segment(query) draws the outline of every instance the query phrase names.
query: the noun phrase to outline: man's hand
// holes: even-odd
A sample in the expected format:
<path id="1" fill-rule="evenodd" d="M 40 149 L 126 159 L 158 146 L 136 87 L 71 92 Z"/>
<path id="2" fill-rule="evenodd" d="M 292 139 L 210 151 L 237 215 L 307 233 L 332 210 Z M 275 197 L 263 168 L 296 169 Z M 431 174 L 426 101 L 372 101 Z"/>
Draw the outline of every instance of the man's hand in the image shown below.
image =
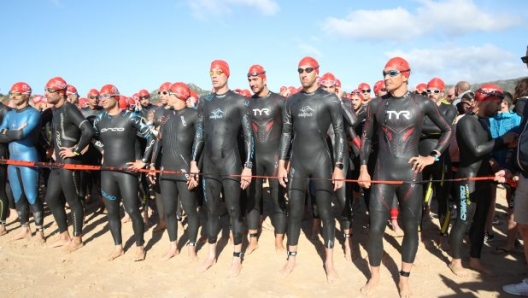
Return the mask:
<path id="1" fill-rule="evenodd" d="M 343 186 L 344 182 L 344 177 L 343 170 L 340 169 L 336 167 L 334 170 L 332 177 L 332 182 L 334 185 L 334 191 L 341 188 Z"/>
<path id="2" fill-rule="evenodd" d="M 281 186 L 286 187 L 288 180 L 287 175 L 288 177 L 288 171 L 286 168 L 286 163 L 284 160 L 280 160 L 279 162 L 278 169 L 278 180 Z"/>
<path id="3" fill-rule="evenodd" d="M 360 174 L 358 178 L 358 185 L 363 188 L 368 189 L 370 188 L 371 184 L 371 177 L 368 172 L 367 166 L 365 165 L 361 165 L 360 168 Z"/>
<path id="4" fill-rule="evenodd" d="M 190 190 L 198 186 L 199 176 L 200 171 L 197 165 L 196 161 L 191 161 L 190 166 L 187 185 L 189 190 Z"/>
<path id="5" fill-rule="evenodd" d="M 157 176 L 155 171 L 156 169 L 154 165 L 150 165 L 149 170 L 151 171 L 148 174 L 148 178 L 150 182 L 152 185 L 156 184 L 156 176 Z"/>
<path id="6" fill-rule="evenodd" d="M 128 170 L 133 171 L 137 171 L 144 168 L 146 164 L 142 161 L 141 160 L 137 160 L 134 162 L 130 162 L 126 163 L 128 167 Z"/>
<path id="7" fill-rule="evenodd" d="M 432 156 L 416 156 L 418 157 L 413 157 L 407 162 L 413 164 L 412 169 L 416 172 L 422 172 L 425 167 L 434 163 L 436 159 Z"/>
<path id="8" fill-rule="evenodd" d="M 59 147 L 59 155 L 62 159 L 74 157 L 78 155 L 73 152 L 73 148 L 75 147 Z"/>
<path id="9" fill-rule="evenodd" d="M 252 170 L 249 168 L 244 167 L 244 168 L 241 174 L 241 179 L 240 183 L 241 185 L 241 189 L 245 190 L 250 184 L 251 183 L 252 175 Z"/>

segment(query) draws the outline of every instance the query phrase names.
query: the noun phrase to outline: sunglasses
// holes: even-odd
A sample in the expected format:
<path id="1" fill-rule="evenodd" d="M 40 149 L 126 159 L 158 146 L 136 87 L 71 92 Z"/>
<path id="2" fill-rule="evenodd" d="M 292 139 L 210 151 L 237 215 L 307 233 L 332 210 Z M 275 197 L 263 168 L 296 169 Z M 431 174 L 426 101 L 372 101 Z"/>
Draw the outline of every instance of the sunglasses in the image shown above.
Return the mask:
<path id="1" fill-rule="evenodd" d="M 25 93 L 15 92 L 11 92 L 10 95 L 13 96 L 20 96 L 24 94 Z"/>
<path id="2" fill-rule="evenodd" d="M 98 100 L 107 99 L 113 96 L 119 96 L 116 94 L 101 94 L 96 98 L 100 99 Z"/>
<path id="3" fill-rule="evenodd" d="M 298 68 L 297 70 L 299 74 L 302 74 L 303 72 L 310 73 L 312 72 L 317 68 L 319 67 L 314 68 L 312 67 L 308 67 L 304 69 L 302 68 Z"/>
<path id="4" fill-rule="evenodd" d="M 90 99 L 96 99 L 99 97 L 97 96 L 92 95 L 92 96 L 87 97 Z"/>
<path id="5" fill-rule="evenodd" d="M 438 94 L 441 92 L 441 91 L 437 89 L 428 89 L 425 91 L 429 94 L 431 93 Z"/>
<path id="6" fill-rule="evenodd" d="M 248 77 L 255 76 L 263 75 L 267 72 L 264 71 L 262 72 L 256 72 L 248 73 L 247 75 Z"/>
<path id="7" fill-rule="evenodd" d="M 174 92 L 168 91 L 168 93 L 167 91 L 168 95 L 175 95 L 177 98 L 179 95 L 179 94 Z"/>
<path id="8" fill-rule="evenodd" d="M 320 80 L 320 85 L 323 87 L 327 88 L 334 87 L 336 84 L 337 83 L 333 80 L 322 80 L 321 82 Z"/>
<path id="9" fill-rule="evenodd" d="M 146 96 L 140 96 L 139 99 L 141 100 L 146 99 L 150 99 L 150 96 L 148 95 Z"/>
<path id="10" fill-rule="evenodd" d="M 523 56 L 525 57 L 521 57 L 521 59 L 523 63 L 527 63 L 528 65 L 528 56 Z"/>
<path id="11" fill-rule="evenodd" d="M 354 91 L 349 94 L 353 95 L 362 95 L 362 93 L 358 91 Z"/>
<path id="12" fill-rule="evenodd" d="M 504 94 L 500 92 L 496 91 L 490 91 L 490 92 L 480 89 L 476 91 L 482 94 L 488 95 L 488 97 L 496 97 L 502 100 L 503 99 L 505 98 Z"/>
<path id="13" fill-rule="evenodd" d="M 166 95 L 169 93 L 166 91 L 161 91 L 163 92 L 159 91 L 158 90 L 158 95 Z"/>
<path id="14" fill-rule="evenodd" d="M 59 91 L 57 90 L 56 90 L 49 88 L 45 88 L 45 92 L 51 93 L 55 93 Z"/>
<path id="15" fill-rule="evenodd" d="M 403 72 L 407 72 L 411 70 L 409 69 L 405 70 L 401 70 L 403 71 L 396 70 L 394 70 L 384 71 L 382 72 L 383 76 L 384 77 L 388 75 L 391 77 L 394 77 Z"/>
<path id="16" fill-rule="evenodd" d="M 210 73 L 210 76 L 216 75 L 218 76 L 223 74 L 224 72 L 221 70 L 215 70 L 217 71 L 213 70 L 210 70 L 209 75 Z"/>
<path id="17" fill-rule="evenodd" d="M 369 93 L 372 91 L 370 89 L 366 89 L 361 91 L 364 93 Z"/>

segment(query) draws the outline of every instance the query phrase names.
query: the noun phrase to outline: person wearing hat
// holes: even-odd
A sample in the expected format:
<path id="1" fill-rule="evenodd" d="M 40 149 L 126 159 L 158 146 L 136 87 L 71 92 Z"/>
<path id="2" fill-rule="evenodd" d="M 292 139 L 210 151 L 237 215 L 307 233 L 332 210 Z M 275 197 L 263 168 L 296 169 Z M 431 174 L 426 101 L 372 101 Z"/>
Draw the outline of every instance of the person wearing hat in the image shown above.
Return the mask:
<path id="1" fill-rule="evenodd" d="M 323 224 L 323 234 L 325 250 L 324 266 L 328 283 L 334 283 L 339 278 L 334 266 L 333 255 L 333 248 L 335 241 L 335 221 L 332 211 L 331 203 L 335 191 L 343 186 L 343 179 L 345 140 L 343 113 L 340 100 L 335 93 L 330 93 L 320 88 L 317 82 L 319 75 L 319 64 L 313 57 L 304 57 L 298 64 L 298 74 L 302 86 L 302 90 L 289 98 L 286 103 L 285 111 L 283 115 L 283 125 L 279 156 L 278 177 L 280 184 L 288 189 L 289 202 L 287 236 L 288 234 L 287 262 L 280 272 L 284 278 L 295 269 L 298 250 L 298 243 L 304 211 L 305 193 L 312 178 L 319 217 Z M 326 141 L 327 130 L 332 125 L 334 132 L 334 153 L 333 160 Z M 285 166 L 289 162 L 289 172 Z"/>
<path id="2" fill-rule="evenodd" d="M 124 252 L 122 241 L 120 213 L 120 201 L 122 200 L 126 212 L 131 217 L 136 246 L 135 261 L 141 261 L 145 259 L 144 238 L 144 223 L 140 211 L 140 201 L 138 197 L 138 177 L 136 171 L 145 167 L 150 159 L 154 137 L 149 127 L 144 123 L 139 115 L 128 110 L 121 110 L 119 106 L 120 93 L 114 85 L 108 84 L 101 87 L 99 98 L 101 105 L 106 111 L 97 116 L 93 124 L 96 138 L 100 141 L 95 145 L 103 154 L 103 167 L 115 167 L 123 170 L 115 171 L 101 170 L 101 191 L 107 211 L 108 220 L 115 247 L 107 259 L 112 260 L 121 256 Z M 136 160 L 136 136 L 146 139 L 147 145 L 141 160 Z"/>
<path id="3" fill-rule="evenodd" d="M 228 273 L 228 277 L 235 277 L 241 272 L 243 255 L 242 248 L 243 235 L 242 214 L 240 204 L 241 189 L 245 190 L 251 183 L 253 152 L 254 145 L 251 131 L 250 116 L 247 107 L 247 98 L 230 90 L 228 84 L 230 69 L 228 63 L 223 60 L 213 60 L 210 66 L 209 73 L 214 92 L 204 97 L 199 101 L 197 127 L 193 147 L 193 153 L 190 165 L 189 183 L 196 187 L 200 171 L 197 164 L 199 158 L 203 157 L 203 172 L 202 181 L 204 185 L 206 206 L 208 219 L 206 227 L 209 247 L 208 257 L 202 265 L 198 268 L 198 272 L 202 272 L 213 266 L 217 259 L 216 245 L 220 222 L 220 210 L 219 206 L 222 198 L 224 198 L 229 215 L 234 247 L 232 263 Z M 243 135 L 243 150 L 239 150 L 237 137 L 241 130 Z M 245 153 L 244 157 L 240 156 L 241 151 Z M 223 189 L 223 197 L 219 196 Z"/>
<path id="4" fill-rule="evenodd" d="M 395 194 L 398 199 L 401 212 L 402 226 L 405 232 L 401 251 L 402 259 L 399 283 L 400 297 L 409 297 L 411 293 L 408 279 L 415 259 L 419 241 L 418 228 L 422 211 L 423 187 L 420 183 L 411 183 L 415 181 L 422 181 L 421 173 L 424 167 L 434 163 L 448 146 L 452 135 L 451 127 L 440 114 L 436 105 L 422 96 L 408 92 L 408 81 L 411 69 L 407 61 L 400 57 L 394 57 L 387 62 L 383 71 L 384 81 L 389 94 L 380 98 L 373 99 L 369 104 L 361 142 L 360 157 L 360 175 L 358 179 L 360 186 L 367 188 L 372 187 L 369 206 L 370 226 L 368 245 L 368 257 L 371 270 L 371 276 L 367 283 L 360 291 L 366 296 L 376 288 L 380 280 L 380 268 L 383 251 L 383 237 L 386 225 L 390 215 L 390 207 Z M 422 126 L 425 116 L 429 117 L 441 130 L 437 146 L 426 156 L 419 155 L 418 148 L 418 142 L 422 132 Z M 371 143 L 376 129 L 378 143 L 378 154 L 375 169 L 372 176 L 373 180 L 404 181 L 399 185 L 376 183 L 371 185 L 371 177 L 367 167 L 371 150 Z"/>
<path id="5" fill-rule="evenodd" d="M 493 84 L 483 84 L 475 93 L 475 105 L 472 111 L 468 113 L 457 122 L 456 129 L 456 135 L 460 157 L 460 163 L 455 178 L 465 180 L 455 183 L 458 190 L 457 207 L 458 212 L 456 221 L 451 231 L 450 236 L 451 253 L 452 259 L 449 264 L 451 271 L 458 276 L 465 276 L 469 274 L 462 264 L 463 239 L 469 228 L 469 241 L 470 251 L 469 268 L 489 275 L 493 275 L 493 271 L 483 264 L 480 259 L 484 240 L 486 220 L 492 197 L 491 181 L 474 181 L 466 178 L 482 177 L 493 175 L 494 170 L 490 163 L 490 153 L 516 144 L 517 133 L 509 132 L 492 140 L 490 131 L 488 118 L 493 117 L 500 111 L 504 95 L 501 88 Z"/>
<path id="6" fill-rule="evenodd" d="M 269 90 L 267 86 L 267 75 L 265 70 L 261 65 L 255 64 L 250 67 L 247 74 L 249 86 L 254 94 L 248 101 L 248 107 L 251 122 L 255 148 L 253 174 L 259 176 L 276 176 L 280 138 L 282 131 L 282 113 L 284 109 L 285 101 L 284 97 Z M 258 235 L 259 219 L 262 212 L 263 178 L 256 178 L 249 188 L 247 206 L 247 219 L 249 238 L 249 244 L 246 250 L 246 255 L 258 248 Z M 285 248 L 283 243 L 287 225 L 286 206 L 284 191 L 275 178 L 268 180 L 273 209 L 271 218 L 275 229 L 275 249 L 279 252 L 284 252 Z"/>
<path id="7" fill-rule="evenodd" d="M 67 100 L 67 93 L 66 82 L 60 77 L 54 77 L 46 83 L 45 94 L 48 102 L 54 105 L 52 122 L 53 148 L 53 157 L 55 162 L 66 164 L 83 164 L 81 156 L 90 142 L 94 134 L 91 124 L 82 114 L 77 106 Z M 84 208 L 81 193 L 81 172 L 59 168 L 50 170 L 46 191 L 45 199 L 59 228 L 59 238 L 48 247 L 65 247 L 65 252 L 71 252 L 83 247 L 82 234 L 84 215 Z M 70 236 L 63 197 L 71 210 L 72 218 L 73 237 Z"/>
<path id="8" fill-rule="evenodd" d="M 188 247 L 189 258 L 194 261 L 197 257 L 196 250 L 198 229 L 200 220 L 197 211 L 197 198 L 198 188 L 188 189 L 188 169 L 191 158 L 191 151 L 196 130 L 195 126 L 198 115 L 197 110 L 186 107 L 186 102 L 190 95 L 190 90 L 186 84 L 179 82 L 170 85 L 167 90 L 168 96 L 167 105 L 170 109 L 164 109 L 163 121 L 155 143 L 150 165 L 150 170 L 155 170 L 157 161 L 160 160 L 158 168 L 163 170 L 181 172 L 181 174 L 168 174 L 162 173 L 158 176 L 153 171 L 149 176 L 152 184 L 159 184 L 164 214 L 159 214 L 166 218 L 166 225 L 171 246 L 162 259 L 168 260 L 178 254 L 177 243 L 178 226 L 177 209 L 180 200 L 187 217 L 187 231 L 189 240 Z M 163 155 L 159 156 L 163 149 Z"/>
<path id="9" fill-rule="evenodd" d="M 79 101 L 79 95 L 75 86 L 71 85 L 68 84 L 67 87 L 66 91 L 67 101 L 73 104 L 77 105 Z"/>
<path id="10" fill-rule="evenodd" d="M 3 164 L 0 164 L 0 236 L 7 234 L 6 223 L 7 218 L 9 211 L 9 202 L 6 191 L 7 175 L 7 165 Z M 0 103 L 0 122 L 1 124 L 7 112 L 11 110 L 8 106 L 1 102 Z M 0 159 L 7 159 L 7 147 L 5 143 L 0 143 Z"/>
<path id="11" fill-rule="evenodd" d="M 10 97 L 14 105 L 14 109 L 7 112 L 0 126 L 0 143 L 8 143 L 8 147 L 10 159 L 26 161 L 39 161 L 39 156 L 35 146 L 40 132 L 40 124 L 41 116 L 39 112 L 29 105 L 29 100 L 32 90 L 28 84 L 23 82 L 18 82 L 13 85 L 10 91 Z M 42 201 L 38 197 L 38 183 L 39 173 L 38 168 L 8 165 L 8 176 L 16 207 L 21 227 L 20 233 L 14 236 L 13 240 L 18 240 L 31 237 L 32 233 L 29 224 L 30 205 L 31 207 L 36 227 L 36 236 L 39 242 L 44 243 L 45 241 L 43 224 L 44 214 Z"/>

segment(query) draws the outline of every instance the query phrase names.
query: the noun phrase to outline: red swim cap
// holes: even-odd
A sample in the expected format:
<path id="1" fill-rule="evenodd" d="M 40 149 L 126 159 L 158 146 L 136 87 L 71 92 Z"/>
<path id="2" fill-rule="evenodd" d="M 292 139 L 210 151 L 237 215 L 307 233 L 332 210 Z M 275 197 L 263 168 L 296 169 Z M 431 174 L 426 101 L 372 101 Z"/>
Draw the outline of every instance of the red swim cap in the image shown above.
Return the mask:
<path id="1" fill-rule="evenodd" d="M 360 101 L 364 101 L 365 100 L 363 94 L 362 90 L 358 89 L 353 90 L 350 94 L 350 98 L 355 95 L 356 95 L 362 100 Z"/>
<path id="2" fill-rule="evenodd" d="M 282 93 L 288 89 L 289 88 L 285 86 L 281 86 L 279 90 L 279 93 Z"/>
<path id="3" fill-rule="evenodd" d="M 225 73 L 228 78 L 230 75 L 230 71 L 229 66 L 227 62 L 223 60 L 215 60 L 211 62 L 210 70 L 216 69 L 220 69 L 223 73 Z"/>
<path id="4" fill-rule="evenodd" d="M 248 98 L 252 96 L 250 91 L 246 89 L 242 89 L 238 88 L 234 90 L 232 90 L 236 93 Z"/>
<path id="5" fill-rule="evenodd" d="M 254 65 L 253 65 L 249 68 L 247 76 L 249 77 L 253 76 L 257 76 L 263 78 L 261 79 L 266 79 L 266 72 L 262 66 L 257 64 L 256 64 Z"/>
<path id="6" fill-rule="evenodd" d="M 377 81 L 374 85 L 374 94 L 376 94 L 376 97 L 377 95 L 381 90 L 381 89 L 385 88 L 385 84 L 383 80 L 381 80 Z"/>
<path id="7" fill-rule="evenodd" d="M 51 89 L 60 93 L 64 95 L 66 94 L 66 91 L 68 86 L 66 82 L 63 78 L 59 77 L 54 77 L 48 81 L 45 87 L 47 89 Z"/>
<path id="8" fill-rule="evenodd" d="M 87 96 L 88 98 L 92 96 L 98 97 L 97 96 L 99 95 L 99 91 L 96 89 L 93 88 L 89 90 Z"/>
<path id="9" fill-rule="evenodd" d="M 319 82 L 320 85 L 331 86 L 335 86 L 336 84 L 336 78 L 332 73 L 328 72 L 327 72 L 320 77 Z"/>
<path id="10" fill-rule="evenodd" d="M 439 91 L 444 92 L 445 86 L 444 82 L 440 78 L 436 77 L 432 79 L 427 83 L 427 89 L 435 88 L 441 90 Z"/>
<path id="11" fill-rule="evenodd" d="M 341 87 L 341 81 L 340 80 L 336 78 L 336 85 L 335 83 L 336 87 Z"/>
<path id="12" fill-rule="evenodd" d="M 500 100 L 504 99 L 504 94 L 502 89 L 498 86 L 494 84 L 483 84 L 475 93 L 475 100 L 480 101 L 478 102 L 489 100 Z"/>
<path id="13" fill-rule="evenodd" d="M 361 83 L 358 85 L 358 89 L 362 91 L 365 90 L 369 90 L 371 89 L 369 84 L 367 83 Z"/>
<path id="14" fill-rule="evenodd" d="M 88 99 L 86 98 L 79 98 L 78 104 L 80 108 L 84 108 L 89 106 L 88 101 Z"/>
<path id="15" fill-rule="evenodd" d="M 43 96 L 41 95 L 34 95 L 32 98 L 33 102 L 36 104 L 37 104 L 41 102 L 42 102 Z"/>
<path id="16" fill-rule="evenodd" d="M 385 68 L 387 68 L 391 67 L 400 71 L 404 77 L 405 76 L 407 79 L 410 75 L 410 66 L 408 62 L 404 59 L 400 57 L 395 57 L 391 59 L 386 63 Z"/>
<path id="17" fill-rule="evenodd" d="M 138 96 L 141 97 L 145 97 L 146 95 L 149 99 L 150 98 L 150 94 L 146 89 L 142 89 L 138 92 Z"/>
<path id="18" fill-rule="evenodd" d="M 166 82 L 162 84 L 159 88 L 159 90 L 160 92 L 167 91 L 170 89 L 171 84 L 170 82 Z"/>
<path id="19" fill-rule="evenodd" d="M 304 65 L 308 65 L 310 67 L 314 68 L 317 74 L 319 74 L 319 63 L 313 58 L 308 56 L 301 59 L 298 65 L 298 67 L 300 67 Z"/>
<path id="20" fill-rule="evenodd" d="M 16 82 L 11 88 L 10 92 L 16 92 L 28 95 L 29 96 L 31 95 L 32 91 L 31 87 L 26 83 L 24 82 Z"/>
<path id="21" fill-rule="evenodd" d="M 67 86 L 66 95 L 77 94 L 77 90 L 73 85 L 69 85 L 69 83 Z"/>
<path id="22" fill-rule="evenodd" d="M 169 89 L 170 91 L 171 92 L 175 94 L 177 98 L 185 102 L 190 96 L 191 94 L 191 92 L 188 86 L 184 83 L 180 82 L 175 82 L 177 83 L 172 84 Z"/>
<path id="23" fill-rule="evenodd" d="M 118 103 L 120 110 L 128 109 L 129 105 L 129 101 L 127 97 L 122 95 L 119 95 Z M 103 93 L 102 91 L 101 89 L 101 93 Z"/>
<path id="24" fill-rule="evenodd" d="M 119 100 L 119 98 L 120 94 L 118 90 L 114 85 L 108 84 L 106 85 L 104 85 L 99 92 L 100 95 L 107 94 L 111 95 L 115 100 Z"/>
<path id="25" fill-rule="evenodd" d="M 421 83 L 417 85 L 416 88 L 415 87 L 417 93 L 421 93 L 426 92 L 427 86 L 425 83 Z"/>

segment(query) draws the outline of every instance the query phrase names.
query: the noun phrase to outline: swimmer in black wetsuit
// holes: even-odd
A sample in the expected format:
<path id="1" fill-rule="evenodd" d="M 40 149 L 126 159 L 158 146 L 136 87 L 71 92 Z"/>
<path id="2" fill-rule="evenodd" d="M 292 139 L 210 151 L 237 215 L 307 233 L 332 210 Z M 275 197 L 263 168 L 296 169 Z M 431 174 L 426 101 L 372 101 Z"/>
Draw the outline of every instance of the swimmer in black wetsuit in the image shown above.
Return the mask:
<path id="1" fill-rule="evenodd" d="M 227 206 L 234 240 L 234 247 L 233 258 L 228 277 L 238 276 L 242 268 L 242 242 L 243 238 L 242 217 L 240 205 L 240 191 L 248 187 L 251 181 L 253 142 L 251 132 L 251 126 L 247 109 L 247 98 L 230 91 L 227 83 L 230 72 L 227 62 L 220 60 L 215 60 L 211 63 L 210 72 L 214 93 L 205 96 L 200 100 L 198 108 L 198 119 L 190 169 L 190 182 L 194 187 L 198 182 L 199 170 L 197 163 L 201 155 L 203 159 L 203 174 L 202 180 L 208 217 L 207 222 L 207 229 L 209 248 L 209 254 L 207 260 L 198 268 L 198 272 L 203 272 L 212 266 L 216 261 L 216 243 L 219 230 L 220 202 L 221 202 L 220 193 L 223 189 L 223 197 Z M 239 153 L 237 137 L 241 128 L 244 136 L 244 151 L 246 155 L 243 164 Z"/>
<path id="2" fill-rule="evenodd" d="M 27 83 L 20 82 L 13 85 L 10 92 L 10 97 L 15 107 L 12 111 L 7 112 L 0 126 L 0 143 L 8 143 L 9 157 L 14 160 L 31 161 L 39 161 L 38 153 L 35 145 L 38 140 L 40 129 L 40 123 L 41 117 L 39 112 L 29 105 L 29 98 L 31 94 L 31 88 Z M 8 165 L 8 177 L 16 206 L 17 213 L 21 224 L 21 229 L 20 233 L 14 236 L 13 240 L 18 240 L 31 237 L 32 235 L 29 225 L 30 204 L 31 205 L 36 228 L 36 232 L 37 240 L 41 243 L 45 242 L 43 223 L 44 214 L 42 201 L 38 197 L 38 168 Z"/>
<path id="3" fill-rule="evenodd" d="M 456 124 L 456 135 L 460 153 L 460 164 L 455 178 L 468 178 L 490 176 L 492 173 L 489 161 L 491 151 L 502 149 L 509 145 L 515 145 L 516 139 L 516 134 L 511 132 L 492 140 L 489 128 L 489 117 L 495 116 L 500 110 L 504 94 L 498 86 L 491 84 L 483 84 L 475 93 L 475 105 L 472 112 L 466 113 Z M 465 276 L 469 273 L 463 268 L 461 260 L 464 235 L 470 226 L 469 232 L 470 254 L 469 267 L 490 275 L 494 273 L 480 262 L 480 258 L 483 245 L 486 219 L 490 205 L 492 192 L 490 181 L 471 181 L 467 180 L 455 183 L 459 196 L 457 200 L 458 214 L 456 222 L 452 229 L 450 234 L 452 257 L 449 267 L 457 276 Z"/>
<path id="4" fill-rule="evenodd" d="M 335 191 L 343 186 L 343 158 L 345 147 L 345 138 L 342 109 L 339 98 L 333 93 L 329 93 L 320 88 L 317 83 L 319 71 L 319 63 L 311 57 L 305 57 L 299 62 L 298 71 L 303 90 L 288 99 L 283 114 L 283 130 L 281 139 L 278 175 L 279 183 L 283 186 L 288 188 L 289 199 L 288 212 L 288 259 L 280 274 L 285 277 L 293 271 L 296 263 L 297 247 L 300 234 L 304 208 L 305 195 L 311 178 L 313 183 L 319 216 L 323 224 L 323 235 L 326 254 L 324 264 L 328 282 L 333 283 L 339 278 L 335 270 L 333 259 L 333 249 L 335 237 L 335 226 L 331 203 Z M 328 129 L 331 125 L 334 129 L 335 139 L 335 155 L 333 160 L 326 139 Z M 291 149 L 290 167 L 289 174 L 285 166 Z"/>
<path id="5" fill-rule="evenodd" d="M 82 164 L 81 155 L 93 137 L 94 132 L 89 121 L 85 119 L 77 107 L 66 100 L 66 82 L 61 77 L 56 77 L 49 80 L 45 89 L 45 95 L 49 103 L 54 105 L 53 109 L 52 132 L 53 155 L 55 162 L 69 164 Z M 81 184 L 79 171 L 57 168 L 50 171 L 45 199 L 51 211 L 58 226 L 60 234 L 58 240 L 51 244 L 50 247 L 57 247 L 66 246 L 65 251 L 71 252 L 83 247 L 82 232 L 84 217 L 84 208 L 80 191 Z M 65 198 L 71 210 L 73 231 L 73 238 L 70 237 L 63 198 Z"/>
<path id="6" fill-rule="evenodd" d="M 4 164 L 0 164 L 0 236 L 7 234 L 6 223 L 8 213 L 9 209 L 9 202 L 6 191 L 7 175 L 7 165 Z M 0 124 L 2 121 L 6 114 L 11 108 L 0 102 Z M 0 159 L 7 159 L 7 148 L 5 144 L 0 143 Z"/>
<path id="7" fill-rule="evenodd" d="M 154 138 L 149 128 L 136 113 L 126 110 L 120 111 L 118 103 L 120 93 L 114 85 L 104 85 L 100 91 L 100 102 L 105 112 L 97 116 L 93 124 L 96 137 L 101 141 L 96 143 L 103 154 L 103 166 L 125 168 L 129 171 L 111 171 L 105 170 L 101 171 L 101 193 L 105 201 L 111 233 L 114 240 L 115 247 L 108 260 L 112 260 L 124 254 L 122 242 L 120 212 L 120 199 L 122 199 L 126 211 L 131 217 L 137 248 L 134 261 L 140 261 L 145 259 L 144 240 L 144 224 L 139 209 L 140 201 L 138 197 L 138 178 L 134 171 L 144 168 L 150 158 Z M 141 160 L 136 160 L 136 153 L 135 146 L 137 136 L 147 139 L 146 149 Z"/>
<path id="8" fill-rule="evenodd" d="M 268 89 L 266 73 L 263 67 L 259 65 L 252 65 L 247 74 L 250 87 L 254 94 L 249 100 L 249 104 L 248 109 L 251 116 L 251 124 L 255 145 L 254 170 L 254 174 L 258 176 L 269 176 L 276 177 L 278 164 L 280 138 L 282 131 L 282 113 L 285 103 L 285 99 L 280 95 L 272 92 Z M 273 209 L 272 214 L 272 219 L 275 230 L 275 249 L 278 251 L 285 251 L 283 242 L 287 224 L 286 211 L 286 205 L 283 188 L 281 187 L 276 179 L 268 179 Z M 247 202 L 248 212 L 247 216 L 248 232 L 250 237 L 248 246 L 246 250 L 246 254 L 250 253 L 258 247 L 258 229 L 261 212 L 263 185 L 263 179 L 258 177 L 250 187 L 249 197 Z"/>
<path id="9" fill-rule="evenodd" d="M 413 264 L 418 246 L 418 225 L 421 218 L 423 185 L 409 181 L 422 181 L 421 172 L 425 166 L 432 164 L 448 146 L 451 136 L 451 128 L 441 115 L 436 105 L 431 101 L 408 91 L 408 78 L 410 74 L 410 68 L 408 62 L 402 58 L 397 57 L 389 60 L 385 66 L 383 73 L 386 87 L 389 93 L 381 98 L 375 98 L 369 103 L 363 133 L 360 152 L 360 186 L 367 188 L 371 186 L 371 177 L 368 172 L 367 165 L 371 151 L 371 139 L 376 127 L 379 145 L 378 156 L 373 176 L 373 180 L 385 180 L 406 181 L 401 185 L 379 184 L 372 184 L 369 209 L 370 217 L 370 230 L 368 244 L 368 256 L 371 269 L 371 276 L 368 282 L 361 290 L 364 295 L 368 294 L 378 285 L 380 277 L 380 266 L 383 253 L 383 236 L 389 215 L 394 193 L 398 198 L 404 232 L 402 248 L 402 260 L 399 284 L 400 297 L 409 297 L 411 293 L 408 282 L 408 278 Z M 425 116 L 429 117 L 441 130 L 438 144 L 428 156 L 419 156 L 418 151 L 418 142 L 422 131 L 422 127 Z"/>
<path id="10" fill-rule="evenodd" d="M 165 217 L 170 243 L 169 249 L 162 259 L 167 260 L 179 253 L 177 246 L 178 221 L 176 215 L 178 205 L 181 199 L 183 208 L 187 215 L 188 226 L 187 231 L 189 240 L 188 249 L 188 255 L 191 260 L 196 260 L 196 244 L 199 225 L 199 216 L 197 212 L 197 193 L 199 189 L 195 188 L 188 190 L 188 173 L 192 147 L 195 133 L 195 127 L 197 116 L 197 110 L 186 107 L 186 101 L 190 95 L 190 90 L 186 84 L 178 82 L 171 85 L 168 91 L 168 103 L 169 109 L 165 109 L 157 139 L 154 146 L 150 169 L 156 169 L 155 164 L 162 149 L 164 153 L 161 157 L 160 170 L 182 172 L 182 174 L 159 174 L 159 181 L 164 214 L 159 216 Z M 153 184 L 157 175 L 149 174 L 150 179 Z"/>

